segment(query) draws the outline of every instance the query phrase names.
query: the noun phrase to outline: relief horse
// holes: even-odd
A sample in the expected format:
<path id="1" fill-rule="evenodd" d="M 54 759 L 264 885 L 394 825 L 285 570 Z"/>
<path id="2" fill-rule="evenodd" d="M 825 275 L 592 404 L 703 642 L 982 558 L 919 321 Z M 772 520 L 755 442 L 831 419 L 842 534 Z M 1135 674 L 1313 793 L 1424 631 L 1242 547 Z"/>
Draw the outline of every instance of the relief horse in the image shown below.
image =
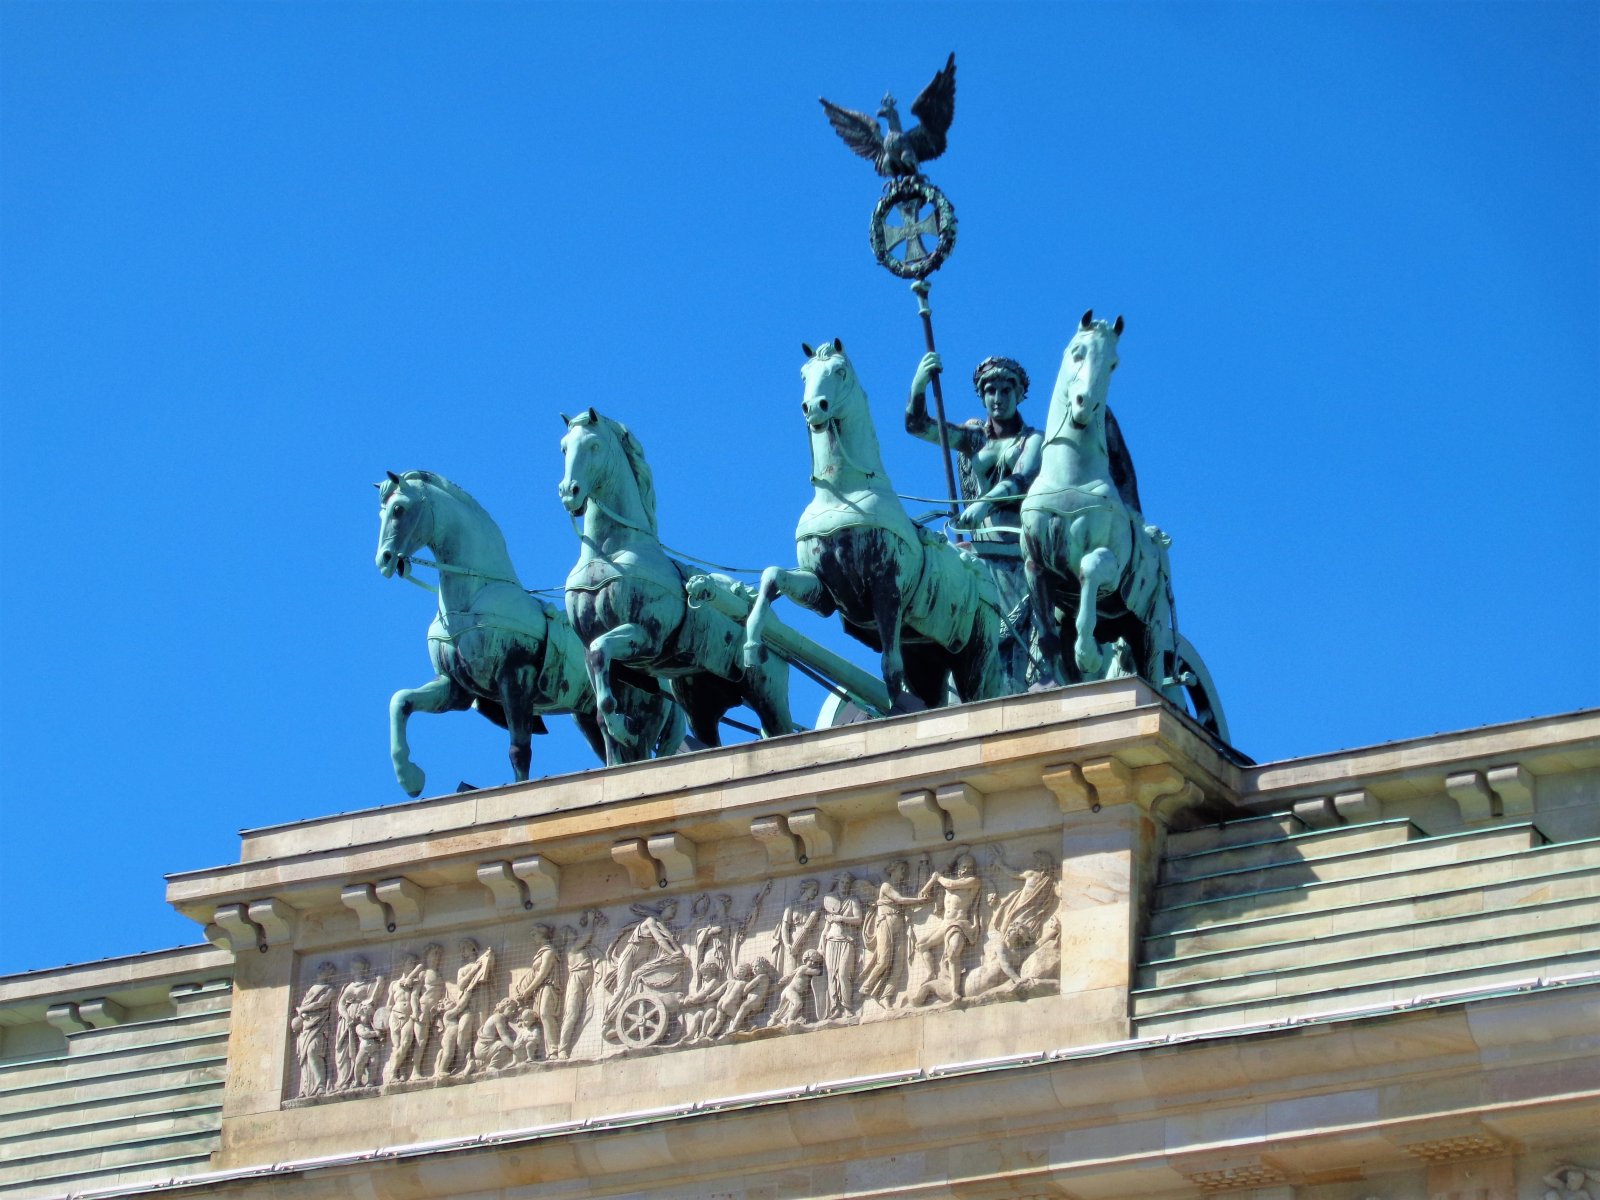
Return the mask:
<path id="1" fill-rule="evenodd" d="M 398 782 L 410 796 L 420 795 L 426 775 L 411 759 L 405 728 L 412 711 L 441 712 L 474 708 L 510 733 L 510 759 L 516 781 L 528 779 L 533 734 L 546 732 L 542 714 L 570 713 L 598 755 L 605 755 L 582 649 L 563 612 L 526 593 L 517 578 L 502 533 L 491 517 L 463 488 L 430 471 L 409 471 L 380 482 L 380 531 L 375 563 L 384 577 L 407 574 L 412 557 L 424 546 L 433 552 L 439 574 L 438 609 L 428 631 L 428 650 L 436 677 L 420 687 L 397 691 L 391 699 L 391 753 Z M 624 702 L 663 754 L 674 748 L 682 723 L 666 699 L 631 689 Z"/>
<path id="2" fill-rule="evenodd" d="M 895 493 L 883 465 L 867 396 L 838 339 L 814 349 L 805 345 L 803 409 L 810 441 L 814 495 L 795 529 L 798 569 L 767 568 L 746 624 L 745 662 L 757 662 L 767 655 L 761 639 L 772 601 L 780 594 L 821 615 L 840 614 L 847 632 L 881 653 L 882 677 L 897 708 L 936 707 L 946 702 L 951 680 L 961 701 L 991 698 L 1006 691 L 999 651 L 1002 623 L 995 583 L 979 561 L 911 521 Z"/>
<path id="3" fill-rule="evenodd" d="M 1040 630 L 1040 649 L 1047 669 L 1064 682 L 1073 683 L 1135 673 L 1155 685 L 1173 704 L 1183 708 L 1185 687 L 1200 722 L 1227 740 L 1226 723 L 1210 677 L 1198 654 L 1176 628 L 1167 534 L 1143 521 L 1129 460 L 1118 436 L 1108 445 L 1107 387 L 1117 364 L 1123 319 L 1095 320 L 1092 310 L 1085 312 L 1064 353 L 1050 402 L 1040 471 L 1021 505 L 1021 543 L 1031 602 Z M 1064 656 L 1063 633 L 1069 619 L 1073 629 L 1071 658 Z"/>
<path id="4" fill-rule="evenodd" d="M 566 606 L 573 628 L 587 648 L 586 663 L 600 713 L 608 764 L 641 758 L 642 730 L 616 700 L 613 675 L 663 679 L 683 711 L 693 735 L 708 746 L 720 744 L 719 722 L 730 709 L 742 703 L 754 709 L 766 737 L 793 732 L 788 696 L 788 664 L 777 659 L 747 670 L 739 661 L 740 625 L 707 604 L 689 605 L 685 588 L 692 571 L 667 555 L 658 538 L 653 477 L 640 444 L 623 425 L 590 409 L 567 421 L 561 444 L 566 468 L 558 493 L 569 515 L 582 520 L 580 557 L 567 578 Z"/>

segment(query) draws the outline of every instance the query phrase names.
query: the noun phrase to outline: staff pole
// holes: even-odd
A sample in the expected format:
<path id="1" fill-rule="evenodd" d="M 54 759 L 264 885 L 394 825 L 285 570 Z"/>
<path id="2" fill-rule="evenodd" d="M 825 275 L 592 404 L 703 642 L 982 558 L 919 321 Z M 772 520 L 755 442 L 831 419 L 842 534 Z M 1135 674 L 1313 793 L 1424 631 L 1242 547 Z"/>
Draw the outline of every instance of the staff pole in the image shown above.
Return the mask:
<path id="1" fill-rule="evenodd" d="M 950 515 L 953 520 L 959 516 L 958 492 L 948 435 L 941 383 L 942 370 L 934 373 L 931 377 L 940 447 L 942 451 L 947 488 L 947 495 L 950 499 Z M 922 324 L 926 350 L 932 352 L 936 350 L 929 300 L 930 285 L 925 277 L 912 282 L 911 289 L 918 299 L 918 309 Z"/>

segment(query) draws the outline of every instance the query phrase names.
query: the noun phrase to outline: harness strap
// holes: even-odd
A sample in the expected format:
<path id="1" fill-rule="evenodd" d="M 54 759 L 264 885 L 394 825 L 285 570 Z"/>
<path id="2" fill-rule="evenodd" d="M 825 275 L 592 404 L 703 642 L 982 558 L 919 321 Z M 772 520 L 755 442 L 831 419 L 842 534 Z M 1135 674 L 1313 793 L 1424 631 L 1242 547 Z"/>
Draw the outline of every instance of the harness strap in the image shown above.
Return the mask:
<path id="1" fill-rule="evenodd" d="M 642 533 L 653 539 L 662 550 L 668 554 L 711 569 L 739 574 L 760 575 L 762 568 L 741 568 L 713 562 L 668 545 L 661 540 L 657 532 L 621 516 L 591 493 L 586 503 L 594 506 L 603 514 L 619 525 Z M 574 528 L 578 528 L 577 518 L 573 517 Z M 579 528 L 580 539 L 584 536 Z M 601 554 L 597 545 L 596 553 Z"/>

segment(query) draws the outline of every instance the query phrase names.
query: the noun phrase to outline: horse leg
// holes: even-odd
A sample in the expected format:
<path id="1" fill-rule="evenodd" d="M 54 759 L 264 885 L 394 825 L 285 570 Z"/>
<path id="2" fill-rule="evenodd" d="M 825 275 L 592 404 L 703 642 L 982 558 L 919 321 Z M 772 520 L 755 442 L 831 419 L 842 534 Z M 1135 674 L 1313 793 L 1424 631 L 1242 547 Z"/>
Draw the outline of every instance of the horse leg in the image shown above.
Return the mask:
<path id="1" fill-rule="evenodd" d="M 508 754 L 516 783 L 528 780 L 531 763 L 531 742 L 533 723 L 529 697 L 519 685 L 518 672 L 507 670 L 500 679 L 500 702 L 506 718 L 506 725 L 510 738 Z"/>
<path id="2" fill-rule="evenodd" d="M 442 675 L 415 689 L 400 689 L 390 698 L 391 754 L 397 780 L 407 794 L 413 797 L 419 796 L 425 783 L 425 772 L 411 761 L 406 733 L 407 721 L 413 710 L 435 713 L 463 709 L 469 706 L 470 701 L 447 676 Z"/>
<path id="3" fill-rule="evenodd" d="M 966 645 L 955 658 L 953 676 L 958 696 L 962 704 L 1010 693 L 1013 682 L 1005 667 L 1003 641 L 1008 635 L 1001 621 L 984 606 L 980 605 Z M 1027 651 L 1027 642 L 1024 638 L 1019 645 L 1024 655 Z"/>
<path id="4" fill-rule="evenodd" d="M 746 673 L 744 698 L 758 717 L 765 737 L 779 736 L 795 731 L 789 703 L 787 662 L 770 655 L 767 664 Z"/>
<path id="5" fill-rule="evenodd" d="M 1104 656 L 1095 634 L 1098 617 L 1098 595 L 1115 585 L 1121 570 L 1114 554 L 1104 546 L 1092 550 L 1081 559 L 1078 570 L 1081 585 L 1076 623 L 1075 662 L 1086 679 L 1098 679 L 1104 667 Z"/>
<path id="6" fill-rule="evenodd" d="M 736 700 L 732 696 L 723 695 L 717 685 L 721 680 L 704 672 L 677 677 L 672 682 L 672 694 L 686 717 L 689 731 L 702 745 L 711 747 L 720 745 L 720 719 Z"/>
<path id="7" fill-rule="evenodd" d="M 1068 682 L 1068 677 L 1064 668 L 1062 643 L 1059 625 L 1056 617 L 1055 600 L 1047 568 L 1031 554 L 1024 559 L 1024 569 L 1032 615 L 1038 629 L 1038 648 L 1045 678 L 1041 682 L 1058 684 Z"/>
<path id="8" fill-rule="evenodd" d="M 903 601 L 895 571 L 883 570 L 873 579 L 871 599 L 875 623 L 882 647 L 881 661 L 882 677 L 891 697 L 895 711 L 905 711 L 902 707 L 902 697 L 908 694 L 901 644 Z"/>
<path id="9" fill-rule="evenodd" d="M 651 651 L 659 649 L 658 641 L 639 623 L 626 623 L 610 629 L 591 642 L 586 655 L 586 663 L 596 698 L 599 717 L 608 740 L 608 766 L 624 761 L 635 761 L 643 755 L 634 753 L 638 721 L 620 709 L 610 681 L 610 669 L 612 662 L 618 659 L 625 661 L 647 657 Z M 630 758 L 615 757 L 619 752 L 633 754 Z"/>
<path id="10" fill-rule="evenodd" d="M 757 597 L 746 619 L 742 664 L 748 669 L 758 668 L 766 658 L 766 648 L 762 640 L 762 633 L 769 616 L 772 602 L 781 594 L 805 608 L 824 616 L 831 615 L 835 608 L 820 578 L 813 572 L 799 569 L 789 570 L 773 566 L 764 569 L 757 590 Z"/>

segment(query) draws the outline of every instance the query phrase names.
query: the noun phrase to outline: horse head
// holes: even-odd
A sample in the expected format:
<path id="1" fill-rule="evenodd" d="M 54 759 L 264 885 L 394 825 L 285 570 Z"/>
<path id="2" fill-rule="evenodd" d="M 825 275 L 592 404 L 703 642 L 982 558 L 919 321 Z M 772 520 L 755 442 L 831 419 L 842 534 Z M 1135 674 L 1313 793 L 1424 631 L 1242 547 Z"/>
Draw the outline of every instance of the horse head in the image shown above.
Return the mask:
<path id="1" fill-rule="evenodd" d="M 1065 350 L 1052 399 L 1052 410 L 1059 404 L 1067 422 L 1076 431 L 1084 431 L 1103 419 L 1110 375 L 1118 364 L 1117 345 L 1125 323 L 1120 315 L 1112 322 L 1094 319 L 1092 308 L 1083 314 L 1079 326 Z"/>
<path id="2" fill-rule="evenodd" d="M 407 559 L 428 542 L 432 532 L 431 506 L 425 484 L 425 472 L 411 471 L 399 476 L 391 471 L 384 480 L 376 485 L 380 494 L 380 532 L 375 562 L 383 576 L 388 579 L 397 571 L 404 577 L 407 567 Z"/>
<path id="3" fill-rule="evenodd" d="M 560 442 L 564 460 L 564 474 L 557 487 L 562 506 L 574 517 L 582 516 L 592 493 L 601 481 L 609 464 L 603 460 L 607 458 L 600 415 L 591 407 L 574 418 L 561 414 L 567 429 Z"/>
<path id="4" fill-rule="evenodd" d="M 623 508 L 627 522 L 654 534 L 655 530 L 655 495 L 652 475 L 638 443 L 623 424 L 601 415 L 592 407 L 575 417 L 562 416 L 568 428 L 561 441 L 565 470 L 557 491 L 564 508 L 573 517 L 583 516 L 591 498 L 601 496 L 601 507 Z"/>
<path id="5" fill-rule="evenodd" d="M 802 407 L 808 426 L 816 431 L 845 415 L 851 403 L 863 396 L 853 366 L 838 339 L 823 343 L 815 350 L 803 343 L 802 348 L 808 358 L 801 370 L 804 387 Z"/>

